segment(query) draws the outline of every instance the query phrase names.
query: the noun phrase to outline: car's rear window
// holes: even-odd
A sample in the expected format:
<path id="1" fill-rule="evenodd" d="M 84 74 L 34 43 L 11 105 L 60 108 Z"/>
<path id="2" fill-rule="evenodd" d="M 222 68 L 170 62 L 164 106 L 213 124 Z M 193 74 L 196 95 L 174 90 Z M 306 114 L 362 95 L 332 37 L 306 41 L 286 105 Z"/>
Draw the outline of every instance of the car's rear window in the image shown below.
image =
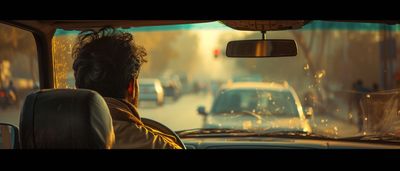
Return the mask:
<path id="1" fill-rule="evenodd" d="M 294 99 L 290 91 L 277 91 L 254 89 L 239 89 L 233 90 L 222 91 L 215 101 L 213 108 L 213 113 L 228 113 L 245 112 L 245 111 L 259 114 L 263 115 L 292 117 L 299 117 L 299 116 Z"/>

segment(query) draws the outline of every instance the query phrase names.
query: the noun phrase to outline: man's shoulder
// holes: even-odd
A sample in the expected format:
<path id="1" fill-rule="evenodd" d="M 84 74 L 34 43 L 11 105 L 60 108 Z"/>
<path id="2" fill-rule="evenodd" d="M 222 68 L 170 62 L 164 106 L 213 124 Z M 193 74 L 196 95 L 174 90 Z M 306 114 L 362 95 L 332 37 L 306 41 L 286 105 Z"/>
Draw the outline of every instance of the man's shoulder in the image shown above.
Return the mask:
<path id="1" fill-rule="evenodd" d="M 120 103 L 123 103 L 121 102 L 120 101 L 120 100 L 110 97 L 103 97 L 107 104 L 112 104 L 116 105 Z"/>
<path id="2" fill-rule="evenodd" d="M 104 99 L 106 103 L 110 110 L 116 110 L 130 113 L 131 112 L 129 106 L 128 106 L 121 101 L 121 100 L 109 97 L 104 97 Z"/>
<path id="3" fill-rule="evenodd" d="M 104 99 L 109 109 L 113 120 L 122 121 L 135 122 L 133 123 L 139 124 L 141 123 L 139 118 L 135 116 L 133 112 L 135 112 L 130 109 L 129 106 L 120 100 L 113 98 L 108 97 L 104 97 Z"/>

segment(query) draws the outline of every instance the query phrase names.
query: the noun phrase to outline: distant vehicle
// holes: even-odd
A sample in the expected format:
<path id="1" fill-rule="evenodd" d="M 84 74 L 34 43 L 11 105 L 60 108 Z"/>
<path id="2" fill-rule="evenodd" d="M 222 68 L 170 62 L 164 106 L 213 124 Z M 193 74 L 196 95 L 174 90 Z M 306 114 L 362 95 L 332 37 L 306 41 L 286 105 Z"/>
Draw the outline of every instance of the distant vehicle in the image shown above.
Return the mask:
<path id="1" fill-rule="evenodd" d="M 172 79 L 164 78 L 162 80 L 161 78 L 161 83 L 164 90 L 164 96 L 167 97 L 171 97 L 175 100 L 179 100 L 178 99 L 181 95 L 181 91 L 182 87 L 180 82 L 179 79 L 175 78 Z"/>
<path id="2" fill-rule="evenodd" d="M 307 119 L 310 115 L 305 115 L 302 108 L 301 103 L 294 89 L 286 83 L 282 84 L 275 83 L 245 82 L 243 83 L 233 83 L 222 87 L 214 102 L 210 113 L 206 113 L 205 107 L 200 106 L 198 109 L 198 113 L 206 116 L 203 126 L 205 128 L 221 128 L 240 129 L 263 130 L 283 130 L 311 132 L 311 127 Z"/>
<path id="3" fill-rule="evenodd" d="M 178 77 L 181 84 L 181 95 L 185 94 L 190 93 L 191 89 L 190 83 L 189 82 L 188 77 L 186 73 L 182 74 L 178 74 L 177 77 Z"/>
<path id="4" fill-rule="evenodd" d="M 156 104 L 160 106 L 164 104 L 164 91 L 161 83 L 159 79 L 139 79 L 139 102 L 146 101 L 152 101 L 156 102 Z"/>

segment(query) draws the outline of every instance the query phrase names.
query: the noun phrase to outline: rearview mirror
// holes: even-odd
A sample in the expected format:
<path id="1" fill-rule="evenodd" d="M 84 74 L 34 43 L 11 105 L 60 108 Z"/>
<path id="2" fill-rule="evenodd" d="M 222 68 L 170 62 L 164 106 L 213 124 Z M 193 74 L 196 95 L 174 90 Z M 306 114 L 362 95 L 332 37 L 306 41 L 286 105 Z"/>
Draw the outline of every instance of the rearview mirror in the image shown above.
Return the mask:
<path id="1" fill-rule="evenodd" d="M 226 56 L 231 57 L 245 57 L 249 58 L 274 57 L 293 57 L 297 55 L 297 48 L 296 44 L 294 40 L 284 39 L 270 39 L 266 40 L 248 40 L 232 41 L 227 44 L 226 52 Z"/>
<path id="2" fill-rule="evenodd" d="M 4 123 L 0 123 L 0 149 L 15 149 L 19 148 L 19 145 L 18 128 L 12 125 Z"/>

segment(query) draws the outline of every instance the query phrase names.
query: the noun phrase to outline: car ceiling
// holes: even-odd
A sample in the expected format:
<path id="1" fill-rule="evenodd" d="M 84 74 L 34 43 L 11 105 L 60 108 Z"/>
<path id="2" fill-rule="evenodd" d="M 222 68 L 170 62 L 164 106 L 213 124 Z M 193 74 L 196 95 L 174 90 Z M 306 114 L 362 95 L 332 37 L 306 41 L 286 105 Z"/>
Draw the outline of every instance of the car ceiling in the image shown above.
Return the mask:
<path id="1" fill-rule="evenodd" d="M 216 21 L 214 20 L 21 20 L 17 21 L 10 21 L 13 23 L 30 27 L 31 28 L 45 32 L 59 28 L 67 30 L 81 30 L 87 28 L 96 28 L 104 26 L 110 26 L 126 28 L 132 27 L 149 26 L 170 25 L 181 24 L 185 24 L 202 23 Z M 302 27 L 308 23 L 313 20 L 219 20 L 227 26 L 237 30 L 260 31 L 282 30 L 293 29 L 298 29 Z M 333 20 L 339 22 L 349 22 L 372 23 L 380 23 L 393 25 L 394 24 L 399 24 L 400 20 Z"/>

